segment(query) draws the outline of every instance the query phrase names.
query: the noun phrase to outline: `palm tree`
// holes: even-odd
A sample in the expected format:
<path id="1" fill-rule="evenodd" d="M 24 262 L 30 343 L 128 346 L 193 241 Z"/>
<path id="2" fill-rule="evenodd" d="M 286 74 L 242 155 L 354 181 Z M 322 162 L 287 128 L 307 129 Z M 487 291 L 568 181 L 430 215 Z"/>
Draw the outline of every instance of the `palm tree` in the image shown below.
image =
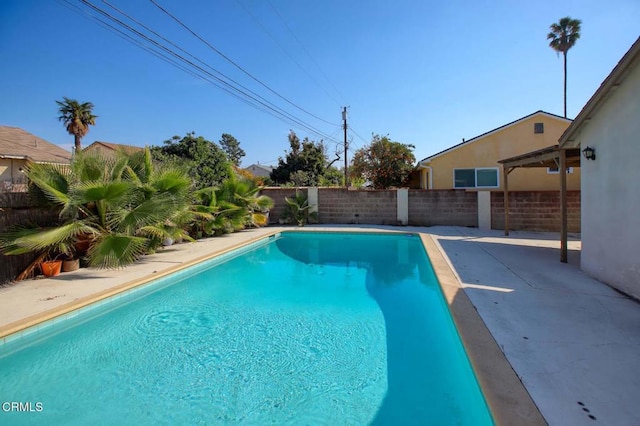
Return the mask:
<path id="1" fill-rule="evenodd" d="M 569 17 L 565 17 L 560 19 L 558 23 L 553 23 L 550 27 L 550 31 L 546 37 L 550 41 L 548 45 L 558 53 L 562 53 L 564 58 L 564 117 L 567 118 L 567 56 L 568 50 L 572 48 L 580 37 L 581 21 L 576 19 L 572 19 Z"/>
<path id="2" fill-rule="evenodd" d="M 31 252 L 54 254 L 58 252 L 66 253 L 80 237 L 91 241 L 87 256 L 91 266 L 102 268 L 117 268 L 132 263 L 142 255 L 155 249 L 165 237 L 183 237 L 173 224 L 180 212 L 188 208 L 190 181 L 186 171 L 171 166 L 154 169 L 147 148 L 143 158 L 121 156 L 115 159 L 86 155 L 81 152 L 76 155 L 70 168 L 54 164 L 29 164 L 25 171 L 33 186 L 34 196 L 40 195 L 61 208 L 61 224 L 50 228 L 18 229 L 0 235 L 0 251 L 7 255 Z"/>
<path id="3" fill-rule="evenodd" d="M 59 107 L 60 116 L 57 118 L 63 122 L 69 134 L 74 135 L 75 152 L 81 152 L 81 139 L 88 133 L 90 125 L 95 125 L 95 120 L 97 116 L 93 115 L 92 112 L 94 105 L 90 102 L 80 103 L 76 100 L 63 97 L 63 101 L 56 101 Z"/>

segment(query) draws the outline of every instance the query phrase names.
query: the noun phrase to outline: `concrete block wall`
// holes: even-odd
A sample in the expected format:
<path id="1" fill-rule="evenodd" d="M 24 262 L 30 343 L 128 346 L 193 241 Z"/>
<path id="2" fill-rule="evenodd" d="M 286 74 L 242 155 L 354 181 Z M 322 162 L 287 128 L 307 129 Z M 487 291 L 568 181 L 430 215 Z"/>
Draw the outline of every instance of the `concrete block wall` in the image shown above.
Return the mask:
<path id="1" fill-rule="evenodd" d="M 375 224 L 398 225 L 397 201 L 397 190 L 349 190 L 342 188 L 319 188 L 318 195 L 318 217 L 320 223 L 333 224 Z"/>
<path id="2" fill-rule="evenodd" d="M 420 190 L 416 189 L 384 190 L 347 190 L 343 188 L 313 188 L 310 204 L 317 198 L 318 222 L 329 224 L 373 224 L 425 226 L 445 225 L 474 227 L 491 225 L 491 229 L 504 230 L 504 217 L 503 192 L 495 191 L 484 193 L 461 190 Z M 510 230 L 546 231 L 559 232 L 560 224 L 560 191 L 511 191 L 510 196 Z M 284 198 L 293 196 L 296 190 L 292 188 L 264 188 L 261 193 L 274 199 L 275 205 L 270 214 L 270 223 L 277 223 L 283 212 L 285 203 Z M 580 232 L 580 191 L 568 191 L 568 231 L 574 233 Z M 299 190 L 308 193 L 307 187 Z"/>
<path id="3" fill-rule="evenodd" d="M 277 223 L 282 216 L 285 209 L 286 202 L 284 201 L 285 197 L 291 197 L 295 195 L 297 189 L 293 188 L 268 187 L 261 189 L 260 194 L 268 196 L 274 200 L 274 207 L 270 210 L 269 217 L 269 223 Z M 306 192 L 306 188 L 301 188 L 300 191 Z"/>
<path id="4" fill-rule="evenodd" d="M 559 232 L 561 216 L 560 207 L 560 191 L 510 191 L 509 196 L 510 230 L 544 231 Z M 580 191 L 567 191 L 568 222 L 568 232 L 580 233 L 580 218 L 581 202 Z M 491 196 L 491 228 L 504 230 L 504 194 L 500 191 L 492 191 Z"/>
<path id="5" fill-rule="evenodd" d="M 445 225 L 478 227 L 478 211 L 477 194 L 474 192 L 468 192 L 464 190 L 421 190 L 413 189 L 409 191 L 409 225 L 418 226 L 428 226 Z"/>

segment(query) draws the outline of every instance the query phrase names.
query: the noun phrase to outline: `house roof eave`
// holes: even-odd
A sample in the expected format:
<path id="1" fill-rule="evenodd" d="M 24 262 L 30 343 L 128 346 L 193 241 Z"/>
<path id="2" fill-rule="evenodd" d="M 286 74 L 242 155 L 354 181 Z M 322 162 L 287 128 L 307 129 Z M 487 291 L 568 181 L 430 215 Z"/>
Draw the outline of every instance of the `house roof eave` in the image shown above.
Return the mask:
<path id="1" fill-rule="evenodd" d="M 640 36 L 634 43 L 621 59 L 581 110 L 575 119 L 562 135 L 559 140 L 559 145 L 560 149 L 566 149 L 575 148 L 579 146 L 578 136 L 583 128 L 591 119 L 607 98 L 610 93 L 618 87 L 622 83 L 633 67 L 637 66 L 640 61 Z"/>
<path id="2" fill-rule="evenodd" d="M 520 122 L 531 118 L 537 115 L 542 114 L 557 119 L 563 120 L 571 123 L 573 120 L 541 110 L 538 111 L 493 129 L 470 139 L 448 148 L 424 159 L 419 161 L 419 164 L 428 164 L 432 160 L 451 151 L 455 150 L 463 146 L 476 142 L 497 132 L 505 129 L 519 123 Z"/>

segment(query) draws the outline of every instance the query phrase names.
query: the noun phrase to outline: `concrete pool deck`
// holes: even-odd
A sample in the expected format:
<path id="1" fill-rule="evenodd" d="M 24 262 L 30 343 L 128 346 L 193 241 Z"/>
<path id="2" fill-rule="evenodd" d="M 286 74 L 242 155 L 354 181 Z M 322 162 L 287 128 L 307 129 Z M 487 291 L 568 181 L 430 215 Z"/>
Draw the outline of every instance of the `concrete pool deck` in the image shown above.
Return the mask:
<path id="1" fill-rule="evenodd" d="M 514 232 L 507 238 L 499 231 L 483 231 L 473 228 L 446 227 L 310 226 L 308 230 L 387 230 L 431 234 L 424 244 L 433 244 L 430 249 L 443 255 L 437 269 L 449 269 L 448 279 L 464 289 L 464 297 L 449 302 L 454 307 L 469 299 L 485 325 L 504 355 L 548 423 L 552 425 L 571 425 L 596 424 L 619 425 L 640 424 L 640 410 L 636 409 L 640 386 L 636 372 L 640 369 L 640 304 L 587 276 L 579 270 L 579 240 L 569 241 L 569 264 L 559 263 L 559 243 L 556 234 Z M 104 271 L 83 269 L 52 278 L 32 280 L 0 288 L 0 337 L 31 321 L 35 322 L 51 312 L 115 292 L 149 277 L 155 277 L 215 253 L 220 253 L 266 235 L 291 228 L 268 227 L 197 242 L 172 246 L 125 269 Z M 449 285 L 438 272 L 445 294 Z M 540 423 L 534 412 L 530 417 L 531 423 Z"/>

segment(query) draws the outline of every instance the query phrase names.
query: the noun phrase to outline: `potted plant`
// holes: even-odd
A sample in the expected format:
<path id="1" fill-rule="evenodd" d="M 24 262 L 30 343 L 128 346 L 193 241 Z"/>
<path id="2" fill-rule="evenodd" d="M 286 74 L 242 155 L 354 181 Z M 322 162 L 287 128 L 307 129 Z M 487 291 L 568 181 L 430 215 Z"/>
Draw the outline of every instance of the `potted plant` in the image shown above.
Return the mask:
<path id="1" fill-rule="evenodd" d="M 46 229 L 40 228 L 28 229 L 18 228 L 15 230 L 0 234 L 0 248 L 5 254 L 12 255 L 28 253 L 36 253 L 36 257 L 27 267 L 23 272 L 16 277 L 17 281 L 33 275 L 35 269 L 39 267 L 43 275 L 48 276 L 57 276 L 62 270 L 63 258 L 71 260 L 75 251 L 73 248 L 73 236 L 65 236 L 63 232 L 61 237 L 56 229 Z"/>
<path id="2" fill-rule="evenodd" d="M 40 263 L 40 268 L 43 274 L 48 277 L 54 276 L 58 275 L 61 271 L 63 261 L 56 257 L 51 260 L 46 260 Z"/>
<path id="3" fill-rule="evenodd" d="M 80 260 L 79 258 L 75 256 L 73 252 L 69 253 L 68 253 L 62 261 L 61 271 L 64 272 L 69 272 L 74 271 L 79 269 L 80 264 Z"/>

